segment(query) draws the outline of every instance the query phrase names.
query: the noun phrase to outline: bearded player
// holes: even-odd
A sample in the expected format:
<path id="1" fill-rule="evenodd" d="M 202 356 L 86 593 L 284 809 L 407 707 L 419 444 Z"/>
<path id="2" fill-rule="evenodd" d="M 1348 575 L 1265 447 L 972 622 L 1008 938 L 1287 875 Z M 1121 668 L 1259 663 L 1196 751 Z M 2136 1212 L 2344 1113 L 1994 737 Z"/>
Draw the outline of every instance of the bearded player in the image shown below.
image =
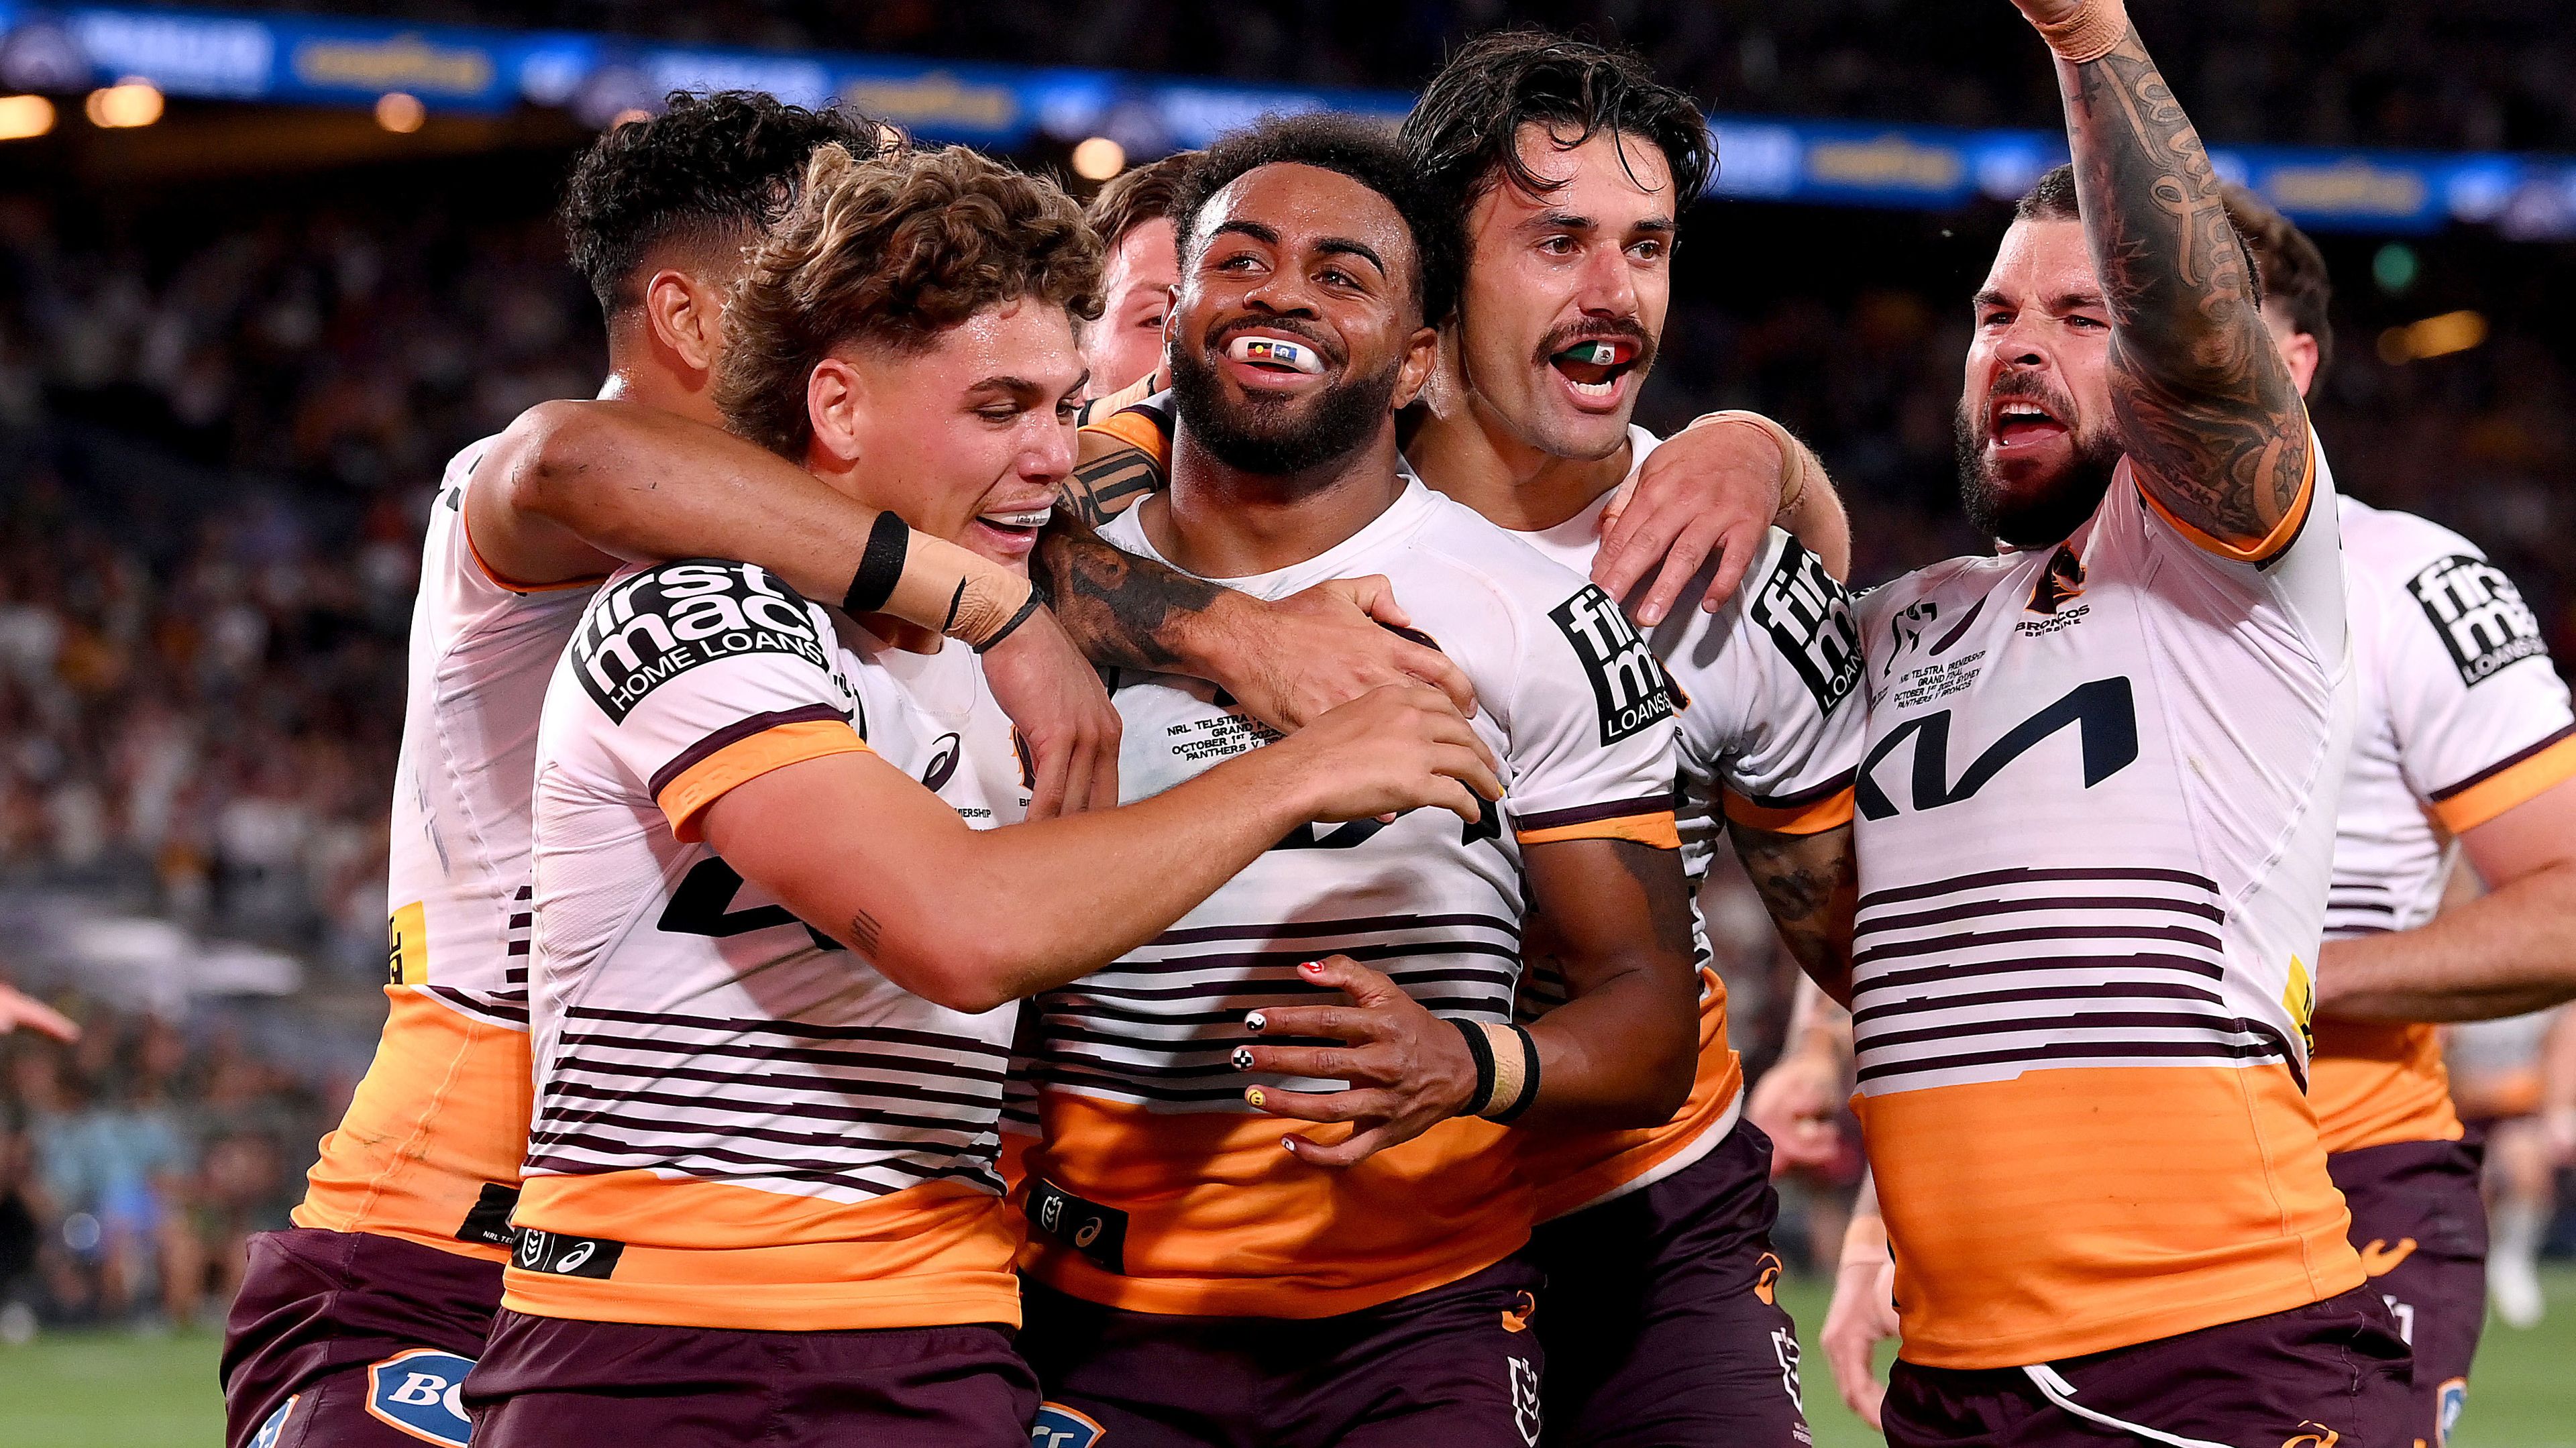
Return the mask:
<path id="1" fill-rule="evenodd" d="M 1855 788 L 1860 887 L 1853 979 L 1860 1113 L 1894 1257 L 1903 1343 L 1883 1407 L 1891 1444 L 2070 1444 L 2126 1434 L 2168 1443 L 2412 1443 L 2408 1348 L 2354 1251 L 2306 1097 L 2308 1021 L 2353 707 L 2333 483 L 2260 310 L 2259 279 L 2201 144 L 2116 0 L 2018 0 L 2056 54 L 2075 165 L 2025 196 L 1976 301 L 1959 431 L 1969 517 L 2006 549 L 1917 571 L 1871 594 L 1862 609 L 1869 744 Z"/>
<path id="2" fill-rule="evenodd" d="M 1291 834 L 1173 930 L 1098 975 L 1040 999 L 1031 1047 L 1044 1139 L 1029 1152 L 1029 1352 L 1054 1405 L 1040 1425 L 1071 1443 L 1489 1444 L 1537 1434 L 1540 1352 L 1528 1330 L 1538 1274 L 1512 1259 L 1530 1220 L 1511 1140 L 1526 1127 L 1647 1125 L 1668 1119 L 1688 1090 L 1693 992 L 1687 899 L 1671 823 L 1671 699 L 1656 663 L 1604 594 L 1410 477 L 1396 451 L 1395 415 L 1429 375 L 1454 279 L 1452 238 L 1400 147 L 1364 126 L 1309 116 L 1226 137 L 1193 166 L 1180 197 L 1183 284 L 1171 331 L 1179 419 L 1172 486 L 1111 525 L 1110 541 L 1229 586 L 1272 597 L 1347 571 L 1385 571 L 1419 625 L 1478 685 L 1479 726 L 1504 762 L 1509 793 L 1494 815 L 1463 832 L 1427 817 Z M 1174 676 L 1120 673 L 1112 691 L 1127 721 L 1126 787 L 1149 793 L 1274 744 L 1222 696 Z M 1573 1000 L 1525 1028 L 1511 1021 L 1525 911 L 1544 910 Z"/>

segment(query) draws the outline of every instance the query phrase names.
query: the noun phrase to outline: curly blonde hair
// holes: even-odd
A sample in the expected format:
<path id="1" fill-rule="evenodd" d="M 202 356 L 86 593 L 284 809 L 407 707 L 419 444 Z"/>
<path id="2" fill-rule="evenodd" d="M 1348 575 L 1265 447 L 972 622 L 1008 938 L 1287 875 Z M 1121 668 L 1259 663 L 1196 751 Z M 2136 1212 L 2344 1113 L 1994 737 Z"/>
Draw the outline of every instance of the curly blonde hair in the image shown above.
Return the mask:
<path id="1" fill-rule="evenodd" d="M 726 311 L 726 347 L 713 398 L 733 431 L 788 458 L 801 460 L 811 436 L 806 384 L 815 365 L 850 342 L 909 351 L 927 349 L 938 334 L 989 307 L 1023 299 L 1064 308 L 1077 320 L 1100 315 L 1101 247 L 1077 204 L 1057 186 L 958 145 L 860 158 L 840 145 L 824 145 L 807 164 L 796 204 L 755 249 Z"/>

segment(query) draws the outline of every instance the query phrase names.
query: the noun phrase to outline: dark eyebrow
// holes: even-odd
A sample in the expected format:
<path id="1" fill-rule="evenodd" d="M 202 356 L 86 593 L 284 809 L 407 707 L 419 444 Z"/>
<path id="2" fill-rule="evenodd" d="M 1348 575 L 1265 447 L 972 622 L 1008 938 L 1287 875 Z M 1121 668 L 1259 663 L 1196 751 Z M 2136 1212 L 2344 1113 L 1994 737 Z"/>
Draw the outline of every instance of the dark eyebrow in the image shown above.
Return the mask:
<path id="1" fill-rule="evenodd" d="M 1383 276 L 1387 270 L 1386 265 L 1374 249 L 1357 240 L 1327 236 L 1318 240 L 1315 244 L 1316 251 L 1323 254 L 1356 256 L 1366 261 Z"/>
<path id="2" fill-rule="evenodd" d="M 1972 310 L 1982 310 L 1989 307 L 2010 308 L 2013 304 L 2000 292 L 1991 288 L 1985 288 L 1979 290 L 1972 299 Z"/>
<path id="3" fill-rule="evenodd" d="M 970 393 L 999 392 L 1024 400 L 1042 395 L 1045 389 L 1038 383 L 1021 377 L 1006 375 L 996 375 L 979 380 L 968 389 Z"/>
<path id="4" fill-rule="evenodd" d="M 2096 311 L 2105 310 L 2107 305 L 2104 295 L 2097 290 L 2064 293 L 2051 299 L 2052 310 L 2061 314 L 2072 311 Z"/>
<path id="5" fill-rule="evenodd" d="M 1269 245 L 1278 245 L 1279 235 L 1275 229 L 1265 224 L 1249 220 L 1235 219 L 1221 223 L 1208 233 L 1209 241 L 1226 234 L 1242 234 Z"/>

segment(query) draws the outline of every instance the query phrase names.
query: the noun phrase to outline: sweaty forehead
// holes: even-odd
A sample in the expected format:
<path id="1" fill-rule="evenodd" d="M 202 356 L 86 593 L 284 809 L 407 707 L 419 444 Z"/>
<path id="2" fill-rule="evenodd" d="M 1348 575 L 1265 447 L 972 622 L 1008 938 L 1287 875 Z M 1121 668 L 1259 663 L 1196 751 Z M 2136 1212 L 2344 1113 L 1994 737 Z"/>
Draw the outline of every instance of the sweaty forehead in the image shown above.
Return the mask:
<path id="1" fill-rule="evenodd" d="M 1566 208 L 1573 203 L 1617 203 L 1623 211 L 1651 206 L 1669 216 L 1678 212 L 1669 159 L 1649 138 L 1630 132 L 1600 131 L 1576 144 L 1565 144 L 1581 129 L 1569 123 L 1552 127 L 1547 122 L 1522 122 L 1514 141 L 1521 162 L 1542 182 L 1556 185 L 1542 197 L 1530 195 L 1504 178 L 1503 188 L 1528 205 Z M 1571 209 L 1588 210 L 1587 204 L 1573 204 Z"/>
<path id="2" fill-rule="evenodd" d="M 2001 239 L 1984 290 L 2007 298 L 2042 301 L 2069 296 L 2099 294 L 2100 287 L 2081 223 L 2075 220 L 2016 220 Z"/>
<path id="3" fill-rule="evenodd" d="M 1249 170 L 1209 198 L 1198 217 L 1197 232 L 1202 241 L 1230 222 L 1249 222 L 1276 232 L 1283 246 L 1296 250 L 1326 237 L 1360 241 L 1384 259 L 1400 282 L 1414 257 L 1410 232 L 1393 203 L 1374 189 L 1340 172 L 1301 163 L 1274 163 Z"/>

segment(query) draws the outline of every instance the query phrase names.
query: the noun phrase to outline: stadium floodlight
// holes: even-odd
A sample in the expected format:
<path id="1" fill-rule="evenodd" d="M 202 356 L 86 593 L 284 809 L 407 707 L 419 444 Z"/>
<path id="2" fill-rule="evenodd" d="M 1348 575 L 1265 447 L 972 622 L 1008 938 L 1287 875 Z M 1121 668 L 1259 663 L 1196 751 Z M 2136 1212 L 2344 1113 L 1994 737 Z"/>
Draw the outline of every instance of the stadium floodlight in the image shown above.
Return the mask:
<path id="1" fill-rule="evenodd" d="M 50 100 L 40 95 L 22 94 L 0 97 L 0 141 L 29 138 L 44 135 L 51 131 L 55 122 L 55 108 Z"/>
<path id="2" fill-rule="evenodd" d="M 374 107 L 374 117 L 382 129 L 397 134 L 409 134 L 421 130 L 426 118 L 425 105 L 416 97 L 405 92 L 395 91 L 380 96 Z"/>
<path id="3" fill-rule="evenodd" d="M 93 124 L 103 128 L 135 128 L 148 126 L 160 119 L 164 109 L 164 95 L 154 84 L 141 78 L 127 78 L 117 84 L 92 91 L 85 102 L 85 113 Z"/>
<path id="4" fill-rule="evenodd" d="M 1105 181 L 1120 174 L 1126 167 L 1125 149 L 1118 141 L 1104 136 L 1092 136 L 1076 145 L 1071 154 L 1071 167 L 1083 179 L 1096 182 Z"/>

